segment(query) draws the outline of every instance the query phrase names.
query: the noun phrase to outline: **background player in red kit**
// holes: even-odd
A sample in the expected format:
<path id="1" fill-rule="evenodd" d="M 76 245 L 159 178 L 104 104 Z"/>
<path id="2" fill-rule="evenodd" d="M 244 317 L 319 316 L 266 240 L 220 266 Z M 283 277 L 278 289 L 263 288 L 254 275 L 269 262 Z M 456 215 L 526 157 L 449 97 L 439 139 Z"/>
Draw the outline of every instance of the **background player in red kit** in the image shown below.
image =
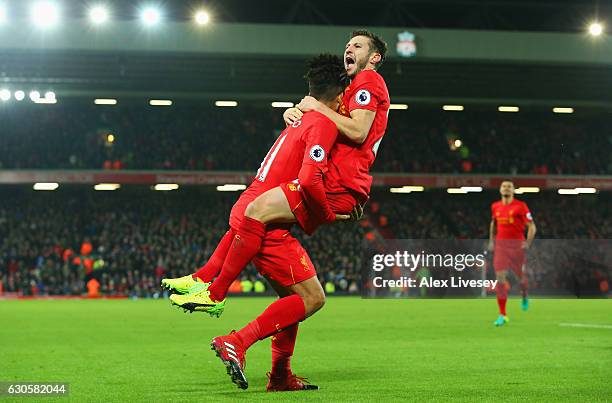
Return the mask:
<path id="1" fill-rule="evenodd" d="M 494 202 L 491 206 L 492 219 L 490 225 L 489 250 L 494 251 L 494 257 L 493 264 L 498 282 L 496 289 L 500 315 L 494 323 L 497 326 L 501 326 L 509 321 L 506 312 L 507 292 L 508 294 L 507 274 L 508 270 L 512 270 L 520 281 L 522 300 L 521 304 L 523 311 L 528 309 L 527 289 L 528 285 L 527 276 L 524 271 L 525 257 L 525 250 L 529 248 L 536 234 L 536 227 L 527 204 L 514 198 L 514 184 L 510 181 L 503 181 L 500 186 L 501 200 Z M 527 239 L 525 239 L 525 228 L 527 228 Z"/>

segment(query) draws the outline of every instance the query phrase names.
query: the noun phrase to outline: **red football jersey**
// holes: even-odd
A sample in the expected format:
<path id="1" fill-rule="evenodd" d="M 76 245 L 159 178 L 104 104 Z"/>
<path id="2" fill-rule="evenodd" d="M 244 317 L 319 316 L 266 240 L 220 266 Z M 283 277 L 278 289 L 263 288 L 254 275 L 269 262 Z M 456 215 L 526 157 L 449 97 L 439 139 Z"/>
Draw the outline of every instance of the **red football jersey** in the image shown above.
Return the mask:
<path id="1" fill-rule="evenodd" d="M 277 139 L 262 162 L 251 185 L 241 195 L 233 207 L 230 216 L 230 225 L 234 230 L 238 228 L 248 204 L 267 191 L 278 186 L 283 183 L 294 181 L 298 176 L 303 164 L 311 164 L 320 165 L 326 172 L 328 156 L 332 147 L 337 140 L 338 131 L 334 123 L 322 114 L 313 111 L 303 115 L 302 119 L 287 127 Z"/>
<path id="2" fill-rule="evenodd" d="M 525 231 L 526 223 L 532 221 L 532 216 L 526 203 L 515 199 L 511 203 L 504 205 L 502 201 L 495 201 L 491 206 L 492 219 L 496 221 L 496 239 L 512 239 L 525 240 Z"/>
<path id="3" fill-rule="evenodd" d="M 369 174 L 370 169 L 375 160 L 378 149 L 386 130 L 390 100 L 386 84 L 381 75 L 374 70 L 363 70 L 357 74 L 345 91 L 340 109 L 340 113 L 346 116 L 350 116 L 350 112 L 359 109 L 367 109 L 375 112 L 376 114 L 366 140 L 361 145 L 357 145 L 344 136 L 339 136 L 337 142 L 330 155 L 329 168 L 329 173 L 326 179 L 326 187 L 330 192 L 343 190 L 340 188 L 348 188 L 362 195 L 367 199 L 371 188 L 372 178 Z"/>

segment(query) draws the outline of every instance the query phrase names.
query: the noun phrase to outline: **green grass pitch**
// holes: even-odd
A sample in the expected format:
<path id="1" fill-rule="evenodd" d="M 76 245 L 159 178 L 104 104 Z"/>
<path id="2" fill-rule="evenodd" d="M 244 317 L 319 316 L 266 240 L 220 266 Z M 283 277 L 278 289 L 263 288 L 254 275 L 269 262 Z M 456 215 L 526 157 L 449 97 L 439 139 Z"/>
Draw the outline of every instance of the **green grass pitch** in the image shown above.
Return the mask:
<path id="1" fill-rule="evenodd" d="M 248 352 L 246 372 L 251 386 L 246 391 L 238 390 L 230 381 L 223 366 L 208 347 L 211 338 L 243 325 L 264 309 L 273 300 L 269 298 L 233 298 L 228 301 L 225 313 L 219 320 L 200 314 L 186 314 L 170 306 L 167 301 L 137 300 L 0 301 L 0 381 L 66 381 L 70 383 L 70 401 L 307 401 L 436 401 L 449 400 L 472 401 L 612 401 L 612 300 L 568 300 L 534 299 L 528 313 L 520 312 L 518 299 L 509 300 L 510 324 L 497 329 L 491 324 L 497 315 L 495 300 L 369 300 L 330 297 L 324 309 L 301 325 L 293 363 L 293 370 L 321 387 L 321 391 L 265 394 L 266 374 L 270 366 L 269 340 L 258 343 Z M 598 328 L 559 326 L 562 323 L 605 325 Z M 44 402 L 68 400 L 45 398 Z"/>

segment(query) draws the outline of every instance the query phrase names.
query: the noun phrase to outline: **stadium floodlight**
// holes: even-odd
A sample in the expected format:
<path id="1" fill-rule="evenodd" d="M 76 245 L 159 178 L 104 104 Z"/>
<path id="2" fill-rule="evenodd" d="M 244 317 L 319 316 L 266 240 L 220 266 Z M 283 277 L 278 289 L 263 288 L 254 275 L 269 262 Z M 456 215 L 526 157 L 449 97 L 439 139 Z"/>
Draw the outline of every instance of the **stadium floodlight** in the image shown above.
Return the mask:
<path id="1" fill-rule="evenodd" d="M 577 189 L 568 189 L 560 188 L 562 189 L 558 189 L 558 194 L 565 195 L 576 195 L 579 193 L 575 190 Z"/>
<path id="2" fill-rule="evenodd" d="M 400 193 L 405 194 L 415 192 L 420 192 L 424 191 L 424 187 L 420 186 L 405 186 L 401 187 L 394 187 L 390 188 L 390 192 L 393 193 Z"/>
<path id="3" fill-rule="evenodd" d="M 117 100 L 115 99 L 101 98 L 97 98 L 99 99 L 94 99 L 94 104 L 99 105 L 115 105 L 117 104 Z"/>
<path id="4" fill-rule="evenodd" d="M 35 102 L 40 99 L 40 92 L 34 90 L 29 93 L 29 97 L 31 101 Z"/>
<path id="5" fill-rule="evenodd" d="M 234 107 L 238 106 L 238 102 L 236 101 L 224 101 L 218 100 L 220 101 L 215 101 L 215 106 L 220 107 Z"/>
<path id="6" fill-rule="evenodd" d="M 294 106 L 294 103 L 290 102 L 286 102 L 278 101 L 276 102 L 272 102 L 271 105 L 274 108 L 289 108 Z"/>
<path id="7" fill-rule="evenodd" d="M 7 89 L 3 89 L 1 90 L 0 91 L 0 100 L 3 101 L 7 101 L 9 100 L 11 96 L 11 92 Z"/>
<path id="8" fill-rule="evenodd" d="M 108 8 L 103 5 L 97 5 L 90 8 L 89 13 L 89 18 L 91 22 L 95 25 L 100 25 L 106 23 L 109 19 L 109 13 Z"/>
<path id="9" fill-rule="evenodd" d="M 55 92 L 51 91 L 47 91 L 49 92 L 46 92 L 44 98 L 48 100 L 54 100 L 56 99 L 56 95 Z"/>
<path id="10" fill-rule="evenodd" d="M 112 133 L 108 133 L 110 134 L 107 134 L 106 139 L 107 143 L 113 143 L 115 141 L 115 137 Z"/>
<path id="11" fill-rule="evenodd" d="M 565 114 L 569 114 L 574 113 L 574 109 L 570 107 L 554 107 L 553 110 L 554 113 Z"/>
<path id="12" fill-rule="evenodd" d="M 59 186 L 59 184 L 57 183 L 46 183 L 42 182 L 44 183 L 36 183 L 33 185 L 33 189 L 37 191 L 52 191 L 56 190 Z"/>
<path id="13" fill-rule="evenodd" d="M 453 144 L 455 148 L 459 148 L 461 147 L 463 143 L 462 144 L 462 140 L 458 139 L 455 139 L 453 143 Z"/>
<path id="14" fill-rule="evenodd" d="M 452 194 L 467 194 L 468 192 L 461 188 L 448 188 L 447 191 L 447 193 Z"/>
<path id="15" fill-rule="evenodd" d="M 8 19 L 8 15 L 6 7 L 4 4 L 0 4 L 0 25 L 2 25 L 6 23 Z"/>
<path id="16" fill-rule="evenodd" d="M 405 189 L 407 189 L 414 192 L 422 192 L 426 189 L 422 186 L 416 186 L 410 185 L 406 185 L 402 187 Z"/>
<path id="17" fill-rule="evenodd" d="M 218 186 L 216 187 L 217 191 L 226 192 L 238 191 L 246 189 L 246 185 L 242 184 L 226 184 L 224 185 Z"/>
<path id="18" fill-rule="evenodd" d="M 466 192 L 482 192 L 483 188 L 479 186 L 462 186 L 461 189 Z"/>
<path id="19" fill-rule="evenodd" d="M 390 104 L 389 107 L 390 110 L 406 110 L 410 107 L 406 104 Z"/>
<path id="20" fill-rule="evenodd" d="M 499 106 L 498 109 L 499 112 L 519 112 L 519 107 L 517 106 Z"/>
<path id="21" fill-rule="evenodd" d="M 538 187 L 520 187 L 515 189 L 515 194 L 534 193 L 538 193 L 540 192 L 540 188 Z"/>
<path id="22" fill-rule="evenodd" d="M 176 190 L 180 187 L 179 186 L 178 184 L 157 184 L 154 186 L 154 190 L 159 191 L 171 191 Z"/>
<path id="23" fill-rule="evenodd" d="M 445 111 L 462 111 L 464 110 L 464 106 L 462 105 L 443 105 L 442 109 Z"/>
<path id="24" fill-rule="evenodd" d="M 601 23 L 594 21 L 596 22 L 593 22 L 589 25 L 588 30 L 590 35 L 596 37 L 600 36 L 604 31 L 604 27 Z"/>
<path id="25" fill-rule="evenodd" d="M 170 106 L 173 104 L 172 100 L 153 99 L 152 98 L 149 102 L 150 105 L 153 106 Z"/>
<path id="26" fill-rule="evenodd" d="M 17 101 L 22 101 L 25 97 L 25 92 L 21 90 L 17 90 L 19 91 L 15 91 L 14 96 Z"/>
<path id="27" fill-rule="evenodd" d="M 140 16 L 141 20 L 145 26 L 153 26 L 157 24 L 161 21 L 161 14 L 160 9 L 150 6 L 143 9 Z"/>
<path id="28" fill-rule="evenodd" d="M 50 1 L 40 1 L 33 4 L 31 10 L 31 15 L 32 21 L 34 25 L 40 28 L 50 28 L 55 26 L 58 24 L 60 17 L 60 11 L 58 5 Z"/>
<path id="29" fill-rule="evenodd" d="M 202 26 L 208 24 L 210 21 L 210 16 L 208 12 L 204 10 L 198 10 L 194 15 L 194 20 L 196 24 Z"/>
<path id="30" fill-rule="evenodd" d="M 120 184 L 112 183 L 99 183 L 101 184 L 96 184 L 94 187 L 95 190 L 100 191 L 113 191 L 118 189 L 122 186 Z"/>
<path id="31" fill-rule="evenodd" d="M 597 193 L 597 189 L 595 188 L 585 188 L 579 187 L 574 189 L 581 194 L 592 194 Z"/>

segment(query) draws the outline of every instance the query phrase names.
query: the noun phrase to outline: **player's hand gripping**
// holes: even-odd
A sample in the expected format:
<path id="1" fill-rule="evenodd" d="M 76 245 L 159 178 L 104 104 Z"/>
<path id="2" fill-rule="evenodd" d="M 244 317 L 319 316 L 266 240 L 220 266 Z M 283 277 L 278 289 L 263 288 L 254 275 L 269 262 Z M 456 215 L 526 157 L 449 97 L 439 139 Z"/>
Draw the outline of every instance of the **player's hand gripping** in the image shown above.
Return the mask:
<path id="1" fill-rule="evenodd" d="M 336 221 L 347 221 L 349 220 L 354 221 L 358 221 L 363 217 L 364 211 L 363 206 L 357 204 L 350 213 L 349 215 L 341 214 L 336 214 Z"/>
<path id="2" fill-rule="evenodd" d="M 357 204 L 353 209 L 350 214 L 351 218 L 351 220 L 355 221 L 359 221 L 363 217 L 364 211 L 363 205 Z"/>
<path id="3" fill-rule="evenodd" d="M 283 118 L 287 126 L 291 125 L 295 122 L 301 119 L 303 115 L 303 112 L 299 109 L 295 107 L 291 107 L 293 108 L 288 108 L 283 114 Z"/>
<path id="4" fill-rule="evenodd" d="M 303 112 L 309 112 L 307 111 L 317 110 L 319 103 L 320 102 L 313 97 L 311 96 L 305 96 L 300 102 L 297 106 L 297 108 Z"/>

